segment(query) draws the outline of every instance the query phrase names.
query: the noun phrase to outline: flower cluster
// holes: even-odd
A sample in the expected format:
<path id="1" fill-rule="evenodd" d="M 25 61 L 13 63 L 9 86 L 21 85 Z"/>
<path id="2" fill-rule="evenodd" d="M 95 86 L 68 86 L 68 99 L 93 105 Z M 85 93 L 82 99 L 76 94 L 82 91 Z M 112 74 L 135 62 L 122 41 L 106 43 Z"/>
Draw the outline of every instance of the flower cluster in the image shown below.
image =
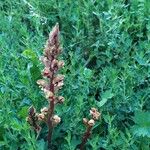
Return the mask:
<path id="1" fill-rule="evenodd" d="M 48 39 L 45 47 L 44 56 L 43 55 L 40 59 L 43 64 L 44 64 L 44 68 L 42 72 L 43 79 L 38 80 L 37 83 L 41 89 L 45 94 L 46 100 L 47 98 L 49 102 L 52 101 L 54 101 L 56 103 L 55 101 L 59 101 L 57 100 L 61 98 L 55 96 L 56 92 L 60 89 L 61 89 L 63 85 L 64 75 L 58 74 L 57 76 L 56 74 L 59 69 L 64 66 L 64 61 L 60 60 L 57 60 L 58 55 L 59 55 L 62 50 L 59 43 L 59 37 L 58 39 L 59 33 L 59 27 L 57 23 L 56 25 L 51 32 Z M 63 100 L 64 102 L 64 97 Z"/>
<path id="2" fill-rule="evenodd" d="M 82 143 L 80 145 L 80 150 L 83 150 L 84 148 L 84 146 L 86 143 L 91 134 L 92 127 L 95 125 L 95 120 L 96 122 L 99 118 L 100 120 L 101 114 L 102 113 L 98 112 L 99 111 L 95 108 L 91 108 L 90 113 L 90 114 L 92 118 L 90 120 L 86 118 L 83 118 L 83 122 L 86 126 L 86 130 L 82 138 Z"/>
<path id="3" fill-rule="evenodd" d="M 44 70 L 43 68 L 42 73 L 43 78 L 38 80 L 37 83 L 43 92 L 45 96 L 46 99 L 48 100 L 49 106 L 41 109 L 40 113 L 36 113 L 36 111 L 33 107 L 29 109 L 29 114 L 27 118 L 27 120 L 30 124 L 32 126 L 36 126 L 33 128 L 39 128 L 38 121 L 42 121 L 46 123 L 49 129 L 48 142 L 50 143 L 52 132 L 53 127 L 55 127 L 59 122 L 60 124 L 61 119 L 60 117 L 54 114 L 55 109 L 55 105 L 59 103 L 59 104 L 63 103 L 65 99 L 64 98 L 63 96 L 58 96 L 57 92 L 61 89 L 64 84 L 64 75 L 58 74 L 58 70 L 65 65 L 63 60 L 58 60 L 58 57 L 61 52 L 62 52 L 62 48 L 60 47 L 59 38 L 59 26 L 57 23 L 54 28 L 52 30 L 49 35 L 49 38 L 46 43 L 43 56 L 40 59 L 44 66 Z"/>
<path id="4" fill-rule="evenodd" d="M 99 113 L 98 110 L 95 108 L 91 108 L 90 113 L 90 114 L 92 117 L 89 121 L 87 118 L 83 118 L 83 123 L 88 126 L 94 126 L 95 125 L 95 121 L 99 119 L 101 115 L 100 111 Z"/>

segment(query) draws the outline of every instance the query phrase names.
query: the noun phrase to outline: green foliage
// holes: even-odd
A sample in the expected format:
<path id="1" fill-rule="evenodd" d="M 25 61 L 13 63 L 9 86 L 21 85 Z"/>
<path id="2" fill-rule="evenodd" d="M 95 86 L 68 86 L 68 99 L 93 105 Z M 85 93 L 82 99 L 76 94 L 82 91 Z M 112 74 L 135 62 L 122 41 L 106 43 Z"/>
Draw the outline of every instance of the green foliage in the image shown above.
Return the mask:
<path id="1" fill-rule="evenodd" d="M 130 149 L 139 150 L 149 150 L 150 144 L 150 105 L 149 101 L 150 97 L 150 17 L 150 0 L 115 0 L 117 1 L 109 0 L 79 0 L 75 1 L 67 0 L 62 0 L 58 1 L 54 0 L 4 0 L 0 2 L 0 65 L 0 98 L 1 102 L 0 107 L 0 149 L 4 150 L 6 149 L 15 150 L 19 149 L 26 150 L 45 150 L 47 145 L 44 135 L 48 132 L 44 127 L 41 132 L 37 140 L 35 133 L 30 128 L 25 119 L 29 106 L 33 104 L 38 110 L 43 106 L 47 106 L 47 102 L 36 84 L 36 80 L 41 78 L 40 70 L 42 69 L 39 59 L 43 50 L 45 41 L 52 26 L 57 22 L 60 24 L 61 36 L 61 40 L 64 50 L 62 56 L 65 61 L 65 68 L 61 71 L 65 76 L 65 84 L 61 93 L 66 99 L 63 106 L 57 106 L 57 114 L 61 117 L 62 121 L 60 125 L 56 127 L 53 137 L 53 149 L 64 150 L 74 150 L 80 142 L 85 129 L 82 123 L 82 118 L 88 116 L 89 110 L 93 106 L 98 108 L 102 113 L 102 120 L 97 123 L 93 130 L 92 136 L 86 145 L 86 149 L 126 150 Z"/>
<path id="2" fill-rule="evenodd" d="M 136 112 L 134 118 L 135 126 L 134 124 L 133 130 L 134 134 L 136 134 L 138 136 L 145 136 L 150 137 L 150 112 Z"/>

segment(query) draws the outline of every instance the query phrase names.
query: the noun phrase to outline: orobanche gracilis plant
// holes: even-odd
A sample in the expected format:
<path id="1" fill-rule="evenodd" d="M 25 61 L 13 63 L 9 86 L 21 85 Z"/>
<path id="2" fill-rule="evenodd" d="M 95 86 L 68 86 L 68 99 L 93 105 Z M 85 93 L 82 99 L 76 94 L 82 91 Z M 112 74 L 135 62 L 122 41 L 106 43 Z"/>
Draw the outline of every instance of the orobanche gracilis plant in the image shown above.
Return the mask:
<path id="1" fill-rule="evenodd" d="M 48 128 L 48 136 L 47 134 L 48 147 L 50 147 L 52 134 L 53 129 L 61 120 L 61 118 L 57 115 L 54 114 L 55 106 L 56 104 L 65 102 L 64 101 L 64 97 L 60 96 L 57 95 L 58 90 L 60 90 L 61 89 L 63 85 L 64 75 L 59 74 L 57 73 L 60 68 L 64 66 L 64 61 L 58 60 L 57 59 L 58 55 L 61 53 L 62 49 L 60 46 L 59 39 L 59 26 L 57 23 L 52 30 L 49 35 L 49 39 L 47 41 L 46 46 L 45 44 L 44 54 L 40 59 L 44 65 L 44 69 L 42 72 L 43 79 L 38 80 L 37 83 L 41 89 L 44 93 L 47 100 L 48 100 L 49 106 L 47 107 L 42 108 L 40 113 L 36 113 L 36 109 L 33 106 L 29 108 L 29 114 L 27 118 L 27 120 L 37 133 L 40 133 L 41 127 L 39 126 L 39 122 L 41 121 L 46 123 Z"/>
<path id="2" fill-rule="evenodd" d="M 99 112 L 98 111 L 96 108 L 91 108 L 90 112 L 91 118 L 92 119 L 83 118 L 83 123 L 85 124 L 86 128 L 86 130 L 82 138 L 82 143 L 80 145 L 80 150 L 83 150 L 84 148 L 84 146 L 86 143 L 91 134 L 92 130 L 92 128 L 95 124 L 95 121 L 99 120 L 100 116 L 101 118 L 101 113 Z"/>

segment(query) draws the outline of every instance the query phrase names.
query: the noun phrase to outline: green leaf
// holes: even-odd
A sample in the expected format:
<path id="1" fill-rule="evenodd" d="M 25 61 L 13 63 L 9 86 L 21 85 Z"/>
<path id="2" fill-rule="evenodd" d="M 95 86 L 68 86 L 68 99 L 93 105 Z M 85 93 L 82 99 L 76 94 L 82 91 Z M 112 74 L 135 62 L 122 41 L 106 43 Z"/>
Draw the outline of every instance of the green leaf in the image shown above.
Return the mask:
<path id="1" fill-rule="evenodd" d="M 12 129 L 14 130 L 21 131 L 22 130 L 22 126 L 15 118 L 11 124 Z"/>
<path id="2" fill-rule="evenodd" d="M 38 62 L 38 58 L 36 54 L 33 50 L 29 49 L 27 49 L 23 51 L 22 55 L 25 57 L 30 59 L 33 63 L 34 64 L 36 64 L 37 66 Z"/>
<path id="3" fill-rule="evenodd" d="M 32 75 L 32 80 L 35 81 L 40 78 L 41 74 L 41 72 L 38 66 L 37 65 L 33 65 L 30 69 L 31 77 Z"/>
<path id="4" fill-rule="evenodd" d="M 0 147 L 6 145 L 5 141 L 0 141 Z"/>
<path id="5" fill-rule="evenodd" d="M 28 113 L 28 108 L 30 107 L 26 106 L 23 106 L 25 107 L 22 107 L 20 111 L 19 110 L 18 114 L 21 118 L 25 119 Z"/>
<path id="6" fill-rule="evenodd" d="M 37 144 L 38 150 L 45 150 L 45 143 L 43 139 L 41 140 L 39 140 Z"/>
<path id="7" fill-rule="evenodd" d="M 98 101 L 98 106 L 101 107 L 109 100 L 107 99 L 111 99 L 114 95 L 111 91 L 112 90 L 108 90 L 104 92 L 101 97 L 102 99 L 99 103 Z"/>
<path id="8" fill-rule="evenodd" d="M 30 49 L 25 49 L 27 50 L 24 50 L 22 54 L 24 54 L 22 55 L 33 60 L 36 58 L 37 58 L 36 53 Z"/>
<path id="9" fill-rule="evenodd" d="M 86 78 L 90 78 L 92 75 L 92 70 L 88 69 L 89 68 L 84 68 L 84 70 L 83 74 Z"/>

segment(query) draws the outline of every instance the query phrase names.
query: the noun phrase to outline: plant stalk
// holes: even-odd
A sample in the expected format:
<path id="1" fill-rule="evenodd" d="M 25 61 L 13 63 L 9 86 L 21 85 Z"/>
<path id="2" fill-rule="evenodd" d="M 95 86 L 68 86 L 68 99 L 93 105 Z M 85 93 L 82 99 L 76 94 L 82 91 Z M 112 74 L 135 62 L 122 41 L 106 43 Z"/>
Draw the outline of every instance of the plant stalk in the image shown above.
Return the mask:
<path id="1" fill-rule="evenodd" d="M 51 141 L 53 129 L 52 120 L 51 119 L 54 113 L 54 106 L 55 108 L 54 100 L 56 99 L 52 98 L 51 98 L 49 106 L 48 115 L 47 126 L 48 124 L 48 134 L 47 139 L 48 143 L 48 147 L 49 149 L 51 145 Z M 52 77 L 50 81 L 50 90 L 53 94 L 54 92 L 54 86 L 52 82 L 53 82 L 54 74 L 54 73 L 53 71 Z"/>
<path id="2" fill-rule="evenodd" d="M 83 150 L 84 146 L 86 143 L 91 134 L 91 132 L 92 126 L 88 126 L 86 131 L 83 136 L 82 141 L 82 143 L 80 145 L 80 150 Z"/>

